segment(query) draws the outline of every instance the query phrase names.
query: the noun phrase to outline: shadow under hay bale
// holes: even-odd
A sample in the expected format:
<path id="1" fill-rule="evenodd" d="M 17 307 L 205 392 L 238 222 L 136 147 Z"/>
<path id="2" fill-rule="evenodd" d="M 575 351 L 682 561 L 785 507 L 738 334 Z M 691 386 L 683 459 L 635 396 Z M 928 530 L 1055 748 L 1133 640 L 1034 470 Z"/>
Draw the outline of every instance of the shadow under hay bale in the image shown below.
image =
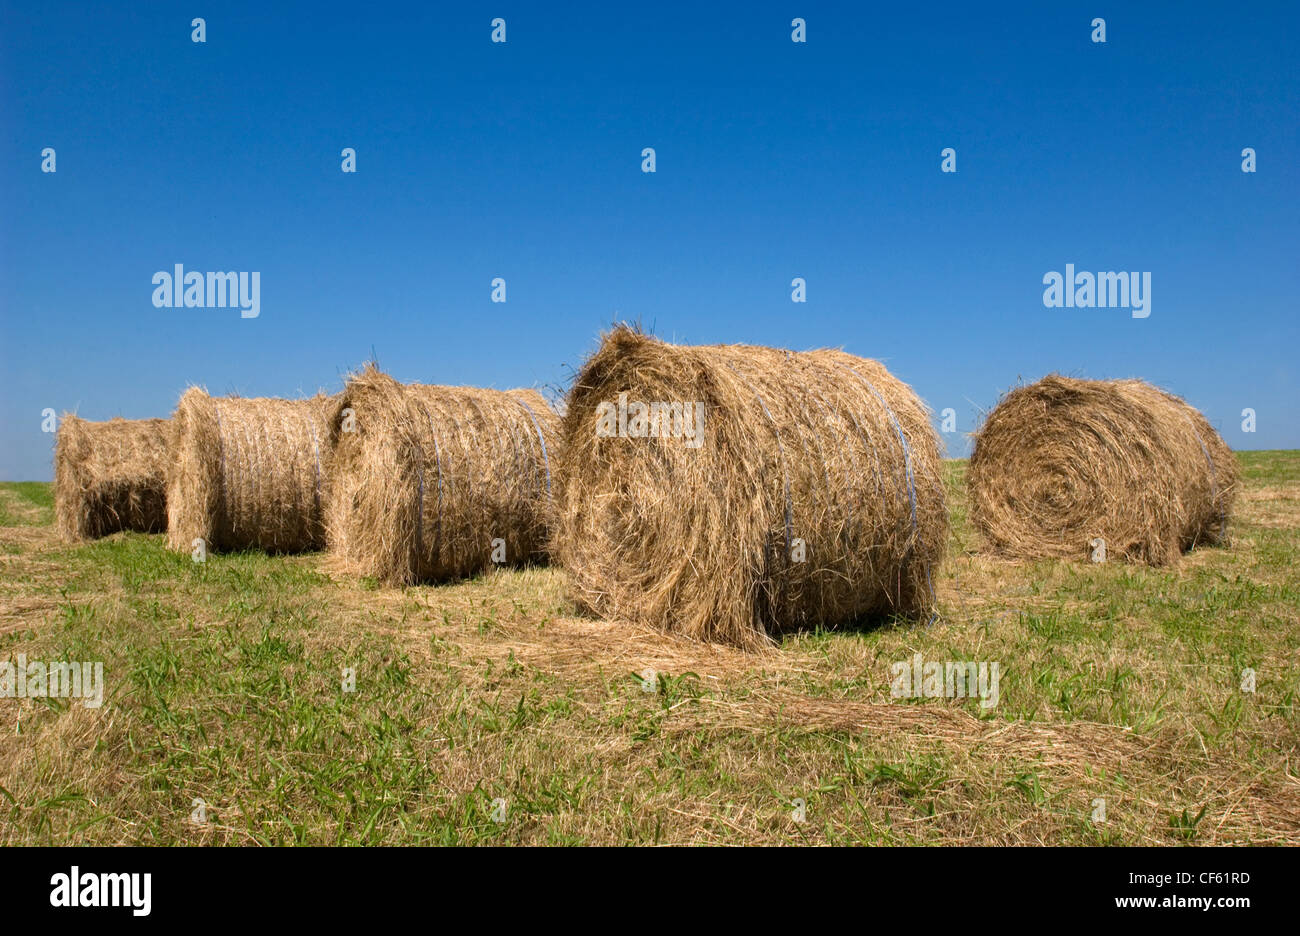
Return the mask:
<path id="1" fill-rule="evenodd" d="M 400 383 L 371 365 L 350 379 L 338 400 L 329 424 L 330 462 L 326 517 L 330 547 L 339 570 L 394 585 L 444 581 L 480 573 L 495 566 L 544 561 L 558 418 L 540 394 L 532 390 L 497 390 Z"/>
<path id="2" fill-rule="evenodd" d="M 166 530 L 165 471 L 167 460 L 166 419 L 129 420 L 116 418 L 103 422 L 91 422 L 67 413 L 61 419 L 56 443 L 54 491 L 56 524 L 64 539 L 74 542 L 128 530 L 154 533 Z"/>
<path id="3" fill-rule="evenodd" d="M 1082 380 L 1054 375 L 1007 393 L 976 435 L 968 475 L 972 520 L 996 553 L 1015 558 L 1088 558 L 1095 539 L 1103 539 L 1107 556 L 1158 565 L 1174 561 L 1184 549 L 1222 541 L 1240 479 L 1235 456 L 1202 414 L 1179 398 L 1139 380 Z"/>
<path id="4" fill-rule="evenodd" d="M 326 418 L 333 401 L 324 395 L 302 400 L 227 397 L 213 398 L 202 388 L 192 387 L 183 394 L 170 424 L 170 462 L 167 474 L 169 547 L 188 552 L 196 539 L 203 539 L 208 548 L 221 550 L 254 549 L 287 553 L 321 548 L 324 544 L 322 513 L 324 448 L 326 444 Z"/>
<path id="5" fill-rule="evenodd" d="M 552 555 L 570 574 L 578 602 L 593 613 L 702 639 L 757 649 L 782 630 L 835 625 L 886 614 L 925 615 L 934 603 L 929 576 L 944 554 L 948 527 L 938 441 L 923 402 L 879 363 L 834 350 L 795 352 L 752 346 L 675 346 L 621 326 L 609 334 L 578 375 L 569 396 L 562 431 Z"/>

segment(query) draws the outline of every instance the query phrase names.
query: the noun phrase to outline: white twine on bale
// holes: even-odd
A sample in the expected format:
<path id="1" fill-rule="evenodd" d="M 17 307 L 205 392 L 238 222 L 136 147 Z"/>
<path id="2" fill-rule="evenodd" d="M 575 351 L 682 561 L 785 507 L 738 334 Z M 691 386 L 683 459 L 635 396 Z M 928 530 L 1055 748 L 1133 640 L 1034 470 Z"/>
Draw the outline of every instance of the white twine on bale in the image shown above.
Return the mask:
<path id="1" fill-rule="evenodd" d="M 1185 410 L 1183 414 L 1200 446 L 1208 466 L 1211 491 L 1211 500 L 1218 503 L 1217 491 L 1217 476 L 1212 458 L 1189 412 Z M 1223 523 L 1226 519 L 1226 510 L 1222 508 L 1218 512 L 1219 522 Z M 1222 530 L 1219 535 L 1222 536 Z"/>
<path id="2" fill-rule="evenodd" d="M 523 399 L 513 398 L 527 411 L 534 425 L 538 438 L 543 456 L 546 479 L 546 491 L 549 499 L 551 495 L 551 476 L 549 468 L 549 458 L 545 441 L 539 423 L 533 410 Z"/>
<path id="3" fill-rule="evenodd" d="M 221 418 L 221 406 L 214 400 L 214 410 L 218 431 L 219 453 L 223 488 L 229 489 L 229 481 L 226 456 L 225 451 L 225 438 L 224 427 Z"/>
<path id="4" fill-rule="evenodd" d="M 916 497 L 910 447 L 901 426 L 892 409 L 872 384 L 852 367 L 846 367 L 868 387 L 882 405 L 895 429 L 903 449 L 905 470 L 911 509 L 912 535 L 901 566 L 905 566 L 911 559 L 917 533 Z M 930 565 L 926 563 L 924 569 L 927 585 L 932 601 L 937 601 L 932 585 Z M 926 626 L 937 620 L 937 611 L 934 611 Z"/>
<path id="5" fill-rule="evenodd" d="M 440 451 L 433 422 L 424 401 L 417 398 L 421 411 L 425 416 L 435 448 L 435 465 L 437 470 L 438 488 L 438 498 L 435 540 L 435 558 L 441 547 L 442 509 L 442 473 Z M 423 555 L 423 509 L 424 487 L 424 447 L 417 442 L 417 485 L 416 526 L 416 560 L 417 566 Z"/>
<path id="6" fill-rule="evenodd" d="M 314 458 L 314 504 L 315 514 L 318 518 L 321 512 L 320 495 L 321 476 L 319 438 L 317 423 L 313 419 L 311 423 Z"/>

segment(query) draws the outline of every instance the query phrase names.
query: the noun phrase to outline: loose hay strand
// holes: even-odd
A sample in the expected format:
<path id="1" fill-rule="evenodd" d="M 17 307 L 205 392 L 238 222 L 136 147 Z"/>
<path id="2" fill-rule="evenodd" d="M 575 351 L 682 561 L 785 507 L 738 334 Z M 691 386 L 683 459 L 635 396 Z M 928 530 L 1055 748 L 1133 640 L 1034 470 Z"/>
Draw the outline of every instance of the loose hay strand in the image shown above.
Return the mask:
<path id="1" fill-rule="evenodd" d="M 569 396 L 563 425 L 553 553 L 570 574 L 578 603 L 593 613 L 702 639 L 757 649 L 786 629 L 837 625 L 884 614 L 925 615 L 934 605 L 929 575 L 944 553 L 948 526 L 937 436 L 920 398 L 878 363 L 834 350 L 799 352 L 743 345 L 675 346 L 620 325 L 581 369 Z M 595 430 L 601 407 L 627 393 L 629 401 L 703 403 L 704 443 L 692 449 L 679 438 L 600 437 Z M 804 542 L 804 561 L 795 561 L 791 545 L 796 538 Z"/>
<path id="2" fill-rule="evenodd" d="M 182 395 L 171 425 L 171 461 L 167 475 L 168 497 L 168 544 L 173 549 L 189 551 L 197 538 L 213 549 L 255 549 L 283 553 L 321 548 L 325 544 L 322 508 L 327 416 L 334 401 L 324 395 L 298 400 L 268 398 L 212 397 L 200 387 L 192 387 Z"/>
<path id="3" fill-rule="evenodd" d="M 1104 539 L 1108 556 L 1155 565 L 1167 564 L 1192 547 L 1222 542 L 1240 481 L 1236 457 L 1201 413 L 1181 399 L 1140 380 L 1084 380 L 1053 375 L 1007 393 L 976 435 L 968 475 L 972 520 L 994 551 L 1012 558 L 1087 558 L 1092 539 Z"/>
<path id="4" fill-rule="evenodd" d="M 397 585 L 444 581 L 480 573 L 495 566 L 493 540 L 503 540 L 504 566 L 544 561 L 558 418 L 540 394 L 532 390 L 500 390 L 400 383 L 370 364 L 348 381 L 328 423 L 330 485 L 324 506 L 331 549 L 339 571 Z"/>
<path id="5" fill-rule="evenodd" d="M 54 488 L 56 525 L 64 539 L 72 543 L 125 530 L 155 533 L 164 531 L 167 521 L 165 503 L 166 419 L 129 420 L 116 418 L 103 422 L 90 422 L 68 412 L 61 419 L 56 443 Z"/>

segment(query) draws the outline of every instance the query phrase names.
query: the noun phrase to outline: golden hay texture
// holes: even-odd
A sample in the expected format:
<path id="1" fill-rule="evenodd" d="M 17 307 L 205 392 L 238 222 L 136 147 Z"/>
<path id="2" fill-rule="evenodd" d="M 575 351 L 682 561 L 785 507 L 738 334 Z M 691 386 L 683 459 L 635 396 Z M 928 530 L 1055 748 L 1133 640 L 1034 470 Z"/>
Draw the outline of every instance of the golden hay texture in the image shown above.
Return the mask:
<path id="1" fill-rule="evenodd" d="M 480 573 L 498 564 L 516 565 L 544 560 L 558 418 L 540 394 L 532 390 L 498 390 L 399 383 L 370 364 L 349 380 L 329 422 L 330 484 L 325 508 L 330 546 L 340 570 L 391 584 L 443 581 Z"/>
<path id="2" fill-rule="evenodd" d="M 167 478 L 168 502 L 168 545 L 175 549 L 189 552 L 195 539 L 203 539 L 209 549 L 259 549 L 271 552 L 296 552 L 324 546 L 322 513 L 324 449 L 327 437 L 325 421 L 333 400 L 323 395 L 300 400 L 266 398 L 212 397 L 202 388 L 193 387 L 183 393 L 172 420 L 170 436 L 171 455 Z"/>
<path id="3" fill-rule="evenodd" d="M 129 420 L 117 418 L 104 422 L 90 422 L 68 413 L 61 420 L 56 443 L 54 495 L 56 523 L 65 540 L 76 541 L 103 536 L 126 529 L 152 533 L 164 531 L 167 521 L 165 505 L 166 419 Z"/>
<path id="4" fill-rule="evenodd" d="M 968 475 L 973 522 L 996 552 L 1015 558 L 1087 558 L 1094 538 L 1104 539 L 1107 557 L 1160 565 L 1173 561 L 1185 549 L 1222 540 L 1240 478 L 1235 456 L 1202 414 L 1180 399 L 1139 380 L 1095 381 L 1054 375 L 1007 393 L 976 435 Z"/>
<path id="5" fill-rule="evenodd" d="M 929 575 L 944 554 L 948 526 L 937 436 L 922 401 L 878 363 L 835 350 L 796 352 L 741 345 L 676 347 L 622 325 L 609 334 L 575 379 L 563 421 L 553 557 L 569 571 L 579 605 L 602 616 L 754 650 L 785 629 L 835 625 L 885 613 L 925 614 L 934 604 Z M 672 405 L 656 436 L 635 416 L 633 403 Z M 703 431 L 698 448 L 688 445 L 686 407 L 703 403 Z M 625 432 L 620 408 L 624 401 L 628 412 Z M 610 436 L 611 413 L 618 423 Z"/>

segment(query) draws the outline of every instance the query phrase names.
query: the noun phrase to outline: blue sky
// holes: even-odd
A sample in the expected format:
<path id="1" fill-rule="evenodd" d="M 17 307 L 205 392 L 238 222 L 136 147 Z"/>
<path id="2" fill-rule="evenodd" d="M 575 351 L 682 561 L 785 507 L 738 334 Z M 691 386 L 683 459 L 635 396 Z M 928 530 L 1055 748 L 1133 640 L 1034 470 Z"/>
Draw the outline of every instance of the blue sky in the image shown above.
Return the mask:
<path id="1" fill-rule="evenodd" d="M 748 342 L 800 349 L 830 345 L 883 360 L 937 409 L 954 408 L 960 432 L 945 437 L 953 454 L 1004 389 L 1053 371 L 1088 377 L 1145 377 L 1188 398 L 1236 448 L 1300 448 L 1297 353 L 1300 282 L 1300 4 L 1086 3 L 772 4 L 418 4 L 379 11 L 366 4 L 22 4 L 3 2 L 0 27 L 0 479 L 49 478 L 52 437 L 41 432 L 42 409 L 73 410 L 90 419 L 168 415 L 186 384 L 256 396 L 340 389 L 342 376 L 373 355 L 398 379 L 488 386 L 563 385 L 612 321 L 637 319 L 661 337 L 693 343 Z M 1135 320 L 1126 309 L 1045 309 L 1042 276 L 1066 267 L 1152 273 L 1151 317 Z M 180 262 L 189 270 L 261 272 L 261 316 L 244 320 L 235 309 L 154 308 L 152 276 Z M 807 20 L 807 44 L 789 41 L 793 17 Z M 957 150 L 957 173 L 940 173 L 942 148 Z M 506 18 L 507 43 L 491 43 L 491 19 Z M 808 302 L 791 303 L 792 278 L 806 278 Z M 192 17 L 206 18 L 207 43 L 191 42 Z M 493 277 L 507 280 L 507 303 L 490 302 Z M 357 173 L 340 171 L 342 148 L 356 148 Z M 1093 17 L 1106 18 L 1106 44 L 1090 42 Z M 1241 172 L 1242 148 L 1257 150 L 1258 172 Z M 41 172 L 42 148 L 56 149 L 57 173 Z M 641 172 L 641 150 L 656 148 L 657 172 Z M 1240 431 L 1244 407 L 1257 411 L 1257 432 Z"/>

